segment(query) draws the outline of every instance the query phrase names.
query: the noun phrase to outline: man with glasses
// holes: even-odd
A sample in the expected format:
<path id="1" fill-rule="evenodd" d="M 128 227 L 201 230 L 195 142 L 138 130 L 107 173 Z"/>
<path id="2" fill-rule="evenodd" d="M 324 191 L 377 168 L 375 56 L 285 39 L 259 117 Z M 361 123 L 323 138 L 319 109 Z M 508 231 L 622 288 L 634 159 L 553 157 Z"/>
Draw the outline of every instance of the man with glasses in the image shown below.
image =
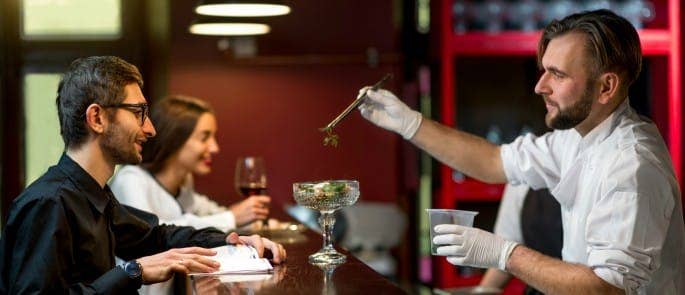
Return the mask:
<path id="1" fill-rule="evenodd" d="M 165 281 L 175 273 L 210 272 L 217 270 L 220 265 L 209 257 L 216 253 L 203 247 L 213 247 L 228 244 L 246 244 L 254 246 L 262 256 L 267 248 L 276 263 L 285 260 L 285 252 L 282 246 L 259 236 L 243 237 L 233 233 L 228 235 L 216 229 L 196 230 L 190 227 L 159 225 L 156 216 L 118 203 L 106 183 L 113 173 L 116 164 L 138 164 L 141 160 L 142 144 L 156 132 L 148 117 L 148 106 L 141 91 L 142 79 L 136 67 L 116 57 L 89 57 L 74 61 L 60 81 L 57 102 L 61 133 L 66 149 L 59 162 L 33 183 L 13 202 L 8 219 L 0 240 L 0 294 L 44 293 L 48 294 L 87 293 L 109 294 L 134 293 L 141 285 Z M 115 266 L 115 256 L 129 260 L 121 266 Z"/>
<path id="2" fill-rule="evenodd" d="M 117 103 L 119 104 L 103 105 L 100 107 L 107 108 L 122 108 L 127 109 L 135 114 L 135 115 L 140 121 L 141 128 L 144 124 L 146 119 L 149 115 L 149 107 L 147 103 L 138 103 L 134 104 L 128 103 Z M 85 113 L 84 116 L 85 119 Z"/>

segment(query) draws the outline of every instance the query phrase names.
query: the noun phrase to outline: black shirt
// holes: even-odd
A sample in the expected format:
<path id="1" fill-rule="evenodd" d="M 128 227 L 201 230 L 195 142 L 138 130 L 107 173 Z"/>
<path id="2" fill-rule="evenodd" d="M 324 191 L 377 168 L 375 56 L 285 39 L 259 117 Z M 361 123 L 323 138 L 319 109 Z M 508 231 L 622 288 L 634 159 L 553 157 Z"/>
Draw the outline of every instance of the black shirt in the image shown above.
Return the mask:
<path id="1" fill-rule="evenodd" d="M 0 294 L 44 293 L 48 294 L 83 293 L 114 294 L 133 293 L 140 287 L 140 283 L 129 278 L 121 268 L 115 266 L 115 256 L 128 260 L 150 255 L 173 248 L 193 246 L 213 247 L 225 244 L 226 234 L 216 229 L 195 230 L 191 227 L 159 225 L 156 215 L 119 204 L 107 185 L 104 190 L 87 172 L 66 155 L 62 155 L 60 161 L 26 189 L 12 204 L 7 222 L 0 240 Z"/>

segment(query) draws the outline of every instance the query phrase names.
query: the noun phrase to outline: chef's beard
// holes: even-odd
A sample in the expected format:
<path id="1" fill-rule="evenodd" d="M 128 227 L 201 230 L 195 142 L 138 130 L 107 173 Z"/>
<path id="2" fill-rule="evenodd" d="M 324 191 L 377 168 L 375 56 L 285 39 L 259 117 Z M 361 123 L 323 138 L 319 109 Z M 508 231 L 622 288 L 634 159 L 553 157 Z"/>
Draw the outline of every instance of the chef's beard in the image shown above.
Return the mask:
<path id="1" fill-rule="evenodd" d="M 581 97 L 576 103 L 566 108 L 562 109 L 556 103 L 549 101 L 545 98 L 546 102 L 547 101 L 558 109 L 557 115 L 551 118 L 547 118 L 546 123 L 548 127 L 557 130 L 565 130 L 573 128 L 582 122 L 589 116 L 593 102 L 593 93 L 591 89 L 591 83 L 588 82 L 588 84 Z"/>

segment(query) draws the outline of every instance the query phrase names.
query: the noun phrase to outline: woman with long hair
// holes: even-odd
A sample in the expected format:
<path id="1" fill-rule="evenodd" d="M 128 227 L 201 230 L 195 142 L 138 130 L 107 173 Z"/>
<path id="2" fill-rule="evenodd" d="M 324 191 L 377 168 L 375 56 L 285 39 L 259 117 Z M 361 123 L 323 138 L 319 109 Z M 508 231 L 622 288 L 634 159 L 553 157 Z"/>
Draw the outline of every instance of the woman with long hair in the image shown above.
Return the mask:
<path id="1" fill-rule="evenodd" d="M 130 165 L 122 167 L 113 178 L 111 187 L 115 195 L 121 203 L 154 213 L 159 217 L 161 223 L 193 226 L 197 228 L 214 227 L 227 231 L 267 217 L 270 198 L 263 195 L 250 197 L 227 208 L 219 205 L 205 196 L 195 192 L 193 185 L 193 175 L 205 175 L 211 172 L 212 156 L 220 150 L 215 137 L 217 129 L 216 119 L 210 106 L 205 102 L 197 98 L 182 96 L 170 96 L 158 102 L 151 111 L 151 119 L 157 129 L 157 136 L 149 139 L 144 145 L 142 163 L 138 166 Z"/>

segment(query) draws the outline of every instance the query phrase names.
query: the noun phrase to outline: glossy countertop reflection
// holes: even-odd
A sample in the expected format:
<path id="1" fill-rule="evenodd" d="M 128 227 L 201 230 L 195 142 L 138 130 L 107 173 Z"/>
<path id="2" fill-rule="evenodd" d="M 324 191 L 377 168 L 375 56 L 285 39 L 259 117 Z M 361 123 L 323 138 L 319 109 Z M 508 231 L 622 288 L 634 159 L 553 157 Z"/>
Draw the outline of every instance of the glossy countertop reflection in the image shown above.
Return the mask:
<path id="1" fill-rule="evenodd" d="M 287 261 L 279 265 L 274 265 L 273 273 L 265 274 L 239 275 L 191 276 L 192 288 L 197 295 L 218 294 L 365 294 L 369 293 L 378 294 L 406 294 L 403 290 L 364 264 L 346 251 L 337 249 L 347 255 L 347 261 L 339 265 L 313 265 L 308 262 L 308 256 L 321 248 L 322 242 L 322 236 L 310 230 L 300 233 L 293 233 L 294 236 L 287 237 L 281 236 L 271 238 L 284 244 L 287 252 Z"/>

